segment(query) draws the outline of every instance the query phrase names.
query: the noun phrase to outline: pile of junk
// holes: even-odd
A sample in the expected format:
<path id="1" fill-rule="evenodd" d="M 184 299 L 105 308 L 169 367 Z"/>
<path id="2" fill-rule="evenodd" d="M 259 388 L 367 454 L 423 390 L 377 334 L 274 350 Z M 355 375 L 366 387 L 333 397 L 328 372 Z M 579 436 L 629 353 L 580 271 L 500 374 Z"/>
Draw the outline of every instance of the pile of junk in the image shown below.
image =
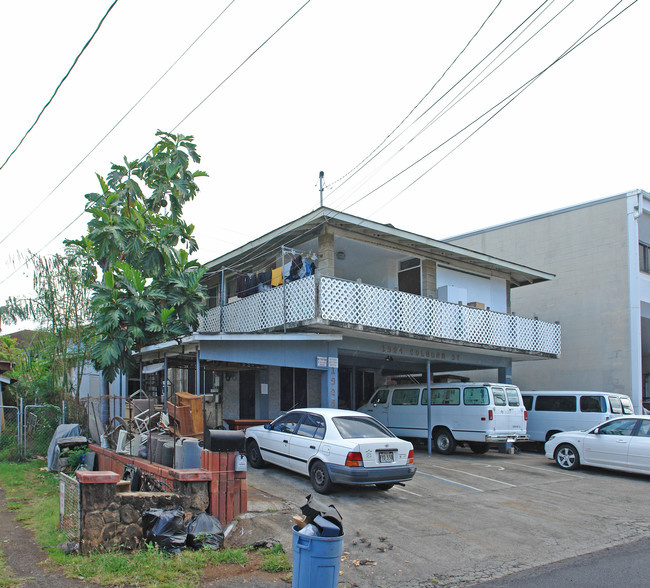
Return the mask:
<path id="1" fill-rule="evenodd" d="M 100 411 L 94 402 L 90 402 L 88 407 L 90 432 L 92 437 L 104 448 L 113 450 L 120 454 L 138 457 L 176 469 L 201 468 L 200 458 L 205 437 L 217 432 L 210 431 L 205 425 L 205 401 L 204 397 L 185 392 L 177 392 L 173 398 L 174 402 L 168 401 L 159 404 L 156 398 L 151 398 L 141 389 L 126 398 L 119 397 L 118 401 L 123 404 L 121 411 L 119 406 L 111 407 L 110 413 L 122 412 L 125 416 L 113 416 L 106 427 L 101 425 Z M 218 431 L 224 434 L 231 434 L 233 447 L 243 448 L 243 433 L 238 431 Z"/>

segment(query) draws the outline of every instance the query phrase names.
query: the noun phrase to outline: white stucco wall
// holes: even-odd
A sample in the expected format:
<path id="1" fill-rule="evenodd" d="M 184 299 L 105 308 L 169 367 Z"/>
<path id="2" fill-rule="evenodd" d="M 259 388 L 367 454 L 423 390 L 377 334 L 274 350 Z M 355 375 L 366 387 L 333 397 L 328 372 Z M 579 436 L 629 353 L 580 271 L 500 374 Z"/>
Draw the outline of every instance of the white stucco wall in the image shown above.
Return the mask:
<path id="1" fill-rule="evenodd" d="M 515 288 L 511 292 L 512 310 L 521 315 L 538 317 L 542 320 L 560 321 L 562 329 L 562 354 L 559 360 L 517 362 L 513 364 L 513 382 L 523 389 L 590 389 L 631 393 L 631 360 L 629 284 L 626 199 L 620 198 L 547 215 L 450 242 L 555 274 L 556 278 L 550 282 Z"/>

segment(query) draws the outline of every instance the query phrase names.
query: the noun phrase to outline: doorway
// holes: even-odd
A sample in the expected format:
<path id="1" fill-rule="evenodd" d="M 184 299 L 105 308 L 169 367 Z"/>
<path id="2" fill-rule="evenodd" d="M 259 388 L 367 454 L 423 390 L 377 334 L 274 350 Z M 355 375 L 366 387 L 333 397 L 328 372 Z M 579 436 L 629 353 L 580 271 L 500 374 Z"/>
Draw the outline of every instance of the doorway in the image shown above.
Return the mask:
<path id="1" fill-rule="evenodd" d="M 255 419 L 255 392 L 256 374 L 255 370 L 247 370 L 243 371 L 239 371 L 239 419 Z"/>

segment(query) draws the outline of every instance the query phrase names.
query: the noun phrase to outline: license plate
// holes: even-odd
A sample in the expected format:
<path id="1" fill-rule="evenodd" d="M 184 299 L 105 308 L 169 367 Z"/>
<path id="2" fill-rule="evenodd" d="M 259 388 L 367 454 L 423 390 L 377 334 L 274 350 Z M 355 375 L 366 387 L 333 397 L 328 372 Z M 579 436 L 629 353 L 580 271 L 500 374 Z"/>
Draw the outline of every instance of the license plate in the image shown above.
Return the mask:
<path id="1" fill-rule="evenodd" d="M 378 451 L 379 457 L 379 462 L 382 463 L 393 463 L 394 461 L 394 455 L 392 451 Z"/>

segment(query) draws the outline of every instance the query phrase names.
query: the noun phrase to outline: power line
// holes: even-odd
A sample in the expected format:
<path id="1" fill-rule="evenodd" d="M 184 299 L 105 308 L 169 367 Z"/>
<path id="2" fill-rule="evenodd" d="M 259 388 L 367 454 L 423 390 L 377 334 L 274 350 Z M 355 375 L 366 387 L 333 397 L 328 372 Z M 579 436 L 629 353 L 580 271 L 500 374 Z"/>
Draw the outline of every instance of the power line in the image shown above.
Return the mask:
<path id="1" fill-rule="evenodd" d="M 632 6 L 639 1 L 634 0 L 605 23 L 597 28 L 594 28 L 624 1 L 620 0 L 601 17 L 561 54 L 542 70 L 470 123 L 423 156 L 382 184 L 357 200 L 341 211 L 341 213 L 346 211 L 374 193 L 419 163 L 455 138 L 491 112 L 496 111 L 458 145 L 396 195 L 377 211 L 398 197 L 468 140 L 501 112 L 547 71 L 585 42 L 617 18 Z M 249 264 L 267 255 L 273 248 L 261 245 L 249 252 L 249 257 L 243 258 L 240 263 L 240 267 L 247 263 Z M 284 244 L 290 246 L 299 241 L 303 235 L 298 235 Z M 315 228 L 325 225 L 328 221 L 327 219 L 319 223 Z M 332 216 L 335 218 L 337 213 Z"/>
<path id="2" fill-rule="evenodd" d="M 538 15 L 487 65 L 462 89 L 455 96 L 451 101 L 422 128 L 380 166 L 370 175 L 376 175 L 380 169 L 395 157 L 443 116 L 489 78 L 494 73 L 522 49 L 566 10 L 575 0 L 570 0 L 564 7 L 545 23 L 491 71 L 471 88 L 467 90 L 498 58 L 502 56 L 509 47 L 539 18 L 551 5 L 547 7 Z M 435 106 L 452 90 L 500 46 L 514 33 L 514 31 L 507 37 L 455 84 L 419 116 L 408 128 L 414 124 Z M 389 146 L 407 130 L 406 128 L 403 132 L 385 147 Z M 530 18 L 532 14 L 519 25 L 515 31 Z"/>
<path id="3" fill-rule="evenodd" d="M 238 66 L 223 80 L 202 100 L 183 117 L 173 128 L 174 130 L 181 124 L 193 113 L 201 106 L 220 88 L 246 63 L 263 47 L 281 30 L 312 0 L 306 0 L 302 6 L 297 10 L 279 27 L 264 41 Z M 49 245 L 78 220 L 86 212 L 87 204 L 83 211 L 78 215 L 60 231 L 55 235 L 35 253 L 28 259 L 5 278 L 0 281 L 0 285 L 4 284 L 9 279 L 14 275 L 32 259 L 38 255 Z M 57 186 L 55 189 L 59 186 L 70 176 L 83 161 L 83 159 Z M 234 1 L 232 0 L 230 4 L 222 12 L 212 24 L 217 20 Z M 133 108 L 132 108 L 115 126 L 124 119 Z M 88 156 L 90 153 L 84 157 L 84 161 Z M 93 152 L 99 144 L 93 148 Z M 166 71 L 160 79 L 167 73 Z M 186 50 L 181 57 L 188 51 Z M 110 134 L 115 127 L 108 133 Z M 102 141 L 106 138 L 107 134 L 102 140 Z M 54 190 L 49 194 L 51 195 Z M 176 61 L 172 66 L 175 65 Z"/>
<path id="4" fill-rule="evenodd" d="M 440 148 L 455 138 L 493 110 L 498 109 L 467 137 L 449 153 L 429 168 L 382 206 L 379 210 L 394 200 L 423 177 L 476 133 L 501 112 L 545 73 L 564 58 L 639 1 L 634 0 L 628 5 L 599 27 L 595 28 L 602 21 L 624 0 L 620 0 L 610 9 L 558 57 L 543 69 L 477 118 L 423 156 L 396 174 L 388 180 L 347 207 L 344 211 L 357 204 L 401 175 L 428 157 Z"/>
<path id="5" fill-rule="evenodd" d="M 236 0 L 232 0 L 192 42 L 181 54 L 151 86 L 129 109 L 94 146 L 35 207 L 0 240 L 0 246 L 10 236 L 51 197 L 54 193 L 81 165 L 114 131 L 126 118 L 166 76 L 190 50 L 221 17 L 226 11 Z M 75 220 L 75 221 L 86 211 L 84 210 Z M 60 233 L 53 238 L 54 239 L 60 235 Z M 51 243 L 51 241 L 44 246 L 45 247 Z"/>
<path id="6" fill-rule="evenodd" d="M 330 184 L 330 187 L 338 183 L 348 177 L 377 151 L 405 122 L 422 103 L 433 91 L 455 63 L 460 58 L 487 23 L 503 0 L 499 1 L 483 22 L 469 40 L 463 48 L 452 61 L 423 97 L 413 106 L 409 112 L 399 123 L 383 140 L 378 146 L 358 164 L 345 174 Z"/>
<path id="7" fill-rule="evenodd" d="M 388 148 L 408 130 L 424 116 L 489 57 L 541 9 L 550 0 L 545 0 L 534 10 L 491 50 L 445 92 L 438 98 L 423 112 L 394 138 L 387 144 L 383 145 L 389 137 L 396 132 L 408 116 L 386 137 L 382 143 L 378 146 L 363 160 L 349 172 L 337 181 L 347 178 L 327 196 L 329 197 L 342 186 Z M 548 6 L 527 25 L 524 31 L 552 5 L 555 0 L 551 0 L 551 4 Z M 419 105 L 429 95 L 431 91 L 429 91 L 418 104 Z M 341 205 L 350 195 L 344 197 L 340 202 Z M 440 80 L 433 86 L 435 87 Z M 413 112 L 414 108 L 409 115 Z"/>
<path id="8" fill-rule="evenodd" d="M 65 75 L 60 81 L 51 97 L 43 107 L 35 120 L 20 140 L 16 147 L 11 152 L 0 166 L 0 170 L 2 170 L 9 160 L 18 149 L 28 135 L 38 122 L 41 116 L 53 100 L 59 90 L 72 71 L 81 56 L 92 41 L 110 12 L 117 3 L 118 0 L 114 0 L 114 1 L 100 21 L 93 33 L 74 60 L 71 66 Z"/>

